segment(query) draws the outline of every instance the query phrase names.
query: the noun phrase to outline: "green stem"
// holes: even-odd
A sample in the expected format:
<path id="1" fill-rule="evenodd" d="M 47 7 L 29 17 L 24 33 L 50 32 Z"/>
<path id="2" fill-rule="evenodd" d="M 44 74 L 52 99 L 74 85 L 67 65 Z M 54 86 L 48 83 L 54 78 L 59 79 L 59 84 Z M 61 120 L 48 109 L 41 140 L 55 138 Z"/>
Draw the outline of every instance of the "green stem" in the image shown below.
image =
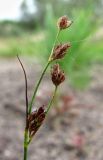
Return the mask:
<path id="1" fill-rule="evenodd" d="M 56 94 L 57 90 L 57 86 L 56 86 L 51 100 L 49 104 L 47 109 L 46 114 L 48 113 L 55 99 Z"/>
<path id="2" fill-rule="evenodd" d="M 28 148 L 28 132 L 25 128 L 24 141 L 24 160 L 27 160 Z"/>
<path id="3" fill-rule="evenodd" d="M 24 145 L 24 160 L 27 160 L 27 157 L 28 147 L 25 147 Z"/>
<path id="4" fill-rule="evenodd" d="M 39 80 L 34 91 L 32 98 L 29 105 L 29 114 L 30 114 L 32 109 L 33 103 L 35 99 L 37 91 L 41 82 L 44 75 L 49 65 L 52 61 L 52 57 L 51 59 L 53 52 L 53 50 L 57 41 L 60 31 L 59 29 L 58 31 L 54 42 L 50 56 L 48 60 L 48 62 L 45 67 Z"/>
<path id="5" fill-rule="evenodd" d="M 49 59 L 50 62 L 52 60 L 52 56 L 54 48 L 59 36 L 61 30 L 59 28 L 58 31 L 53 45 L 52 49 Z"/>
<path id="6" fill-rule="evenodd" d="M 39 80 L 34 91 L 31 102 L 29 106 L 29 115 L 31 112 L 32 106 L 35 99 L 36 94 L 40 84 L 45 73 L 48 67 L 51 62 L 48 62 L 45 67 Z"/>

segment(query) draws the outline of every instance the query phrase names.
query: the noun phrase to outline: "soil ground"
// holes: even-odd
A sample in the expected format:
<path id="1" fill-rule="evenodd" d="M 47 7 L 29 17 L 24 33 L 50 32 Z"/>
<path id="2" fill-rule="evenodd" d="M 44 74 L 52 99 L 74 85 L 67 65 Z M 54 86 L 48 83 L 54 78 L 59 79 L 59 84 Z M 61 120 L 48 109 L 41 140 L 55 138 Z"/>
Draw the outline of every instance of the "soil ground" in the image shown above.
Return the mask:
<path id="1" fill-rule="evenodd" d="M 91 82 L 89 86 L 86 90 L 82 91 L 77 91 L 69 87 L 68 84 L 61 86 L 61 91 L 63 86 L 64 88 L 63 92 L 73 97 L 73 99 L 70 103 L 67 110 L 63 112 L 58 112 L 52 109 L 51 110 L 43 125 L 37 133 L 29 149 L 29 160 L 103 160 L 103 69 L 103 65 L 97 65 L 92 69 L 91 74 Z M 20 65 L 16 59 L 1 59 L 0 62 L 0 160 L 23 160 L 23 134 L 25 118 L 25 109 L 24 86 L 24 78 L 21 69 Z M 23 59 L 27 71 L 29 87 L 28 85 L 29 94 L 29 98 L 32 93 L 33 86 L 39 76 L 41 71 L 41 67 L 36 63 L 26 62 L 28 61 Z M 41 86 L 37 96 L 37 101 L 36 106 L 40 106 L 41 102 L 47 102 L 49 98 L 49 94 L 53 91 L 53 86 L 48 78 L 48 75 L 46 75 Z"/>

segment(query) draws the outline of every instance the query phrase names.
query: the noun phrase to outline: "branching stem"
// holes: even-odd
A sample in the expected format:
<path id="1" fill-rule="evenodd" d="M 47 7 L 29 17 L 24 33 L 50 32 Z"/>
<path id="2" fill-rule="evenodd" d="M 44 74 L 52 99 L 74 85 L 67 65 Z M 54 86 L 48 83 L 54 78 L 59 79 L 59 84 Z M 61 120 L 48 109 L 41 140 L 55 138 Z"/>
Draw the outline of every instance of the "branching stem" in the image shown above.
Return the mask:
<path id="1" fill-rule="evenodd" d="M 56 37 L 52 48 L 51 53 L 49 57 L 49 61 L 53 60 L 52 59 L 52 56 L 54 48 L 59 36 L 61 30 L 59 29 L 58 29 Z"/>
<path id="2" fill-rule="evenodd" d="M 29 114 L 30 114 L 32 109 L 33 103 L 35 99 L 36 94 L 40 84 L 45 73 L 48 67 L 51 62 L 48 62 L 45 67 L 38 82 L 37 83 L 36 87 L 33 94 L 29 107 Z"/>
<path id="3" fill-rule="evenodd" d="M 37 91 L 41 82 L 48 67 L 52 61 L 52 57 L 51 59 L 53 52 L 53 50 L 58 39 L 59 33 L 60 35 L 60 31 L 58 28 L 58 31 L 53 45 L 50 56 L 49 57 L 48 61 L 44 69 L 38 82 L 35 89 L 31 100 L 29 106 L 29 114 L 30 114 L 32 109 L 33 103 L 35 99 Z"/>
<path id="4" fill-rule="evenodd" d="M 57 86 L 56 86 L 51 100 L 47 108 L 46 114 L 48 114 L 49 111 L 55 99 L 57 90 Z"/>

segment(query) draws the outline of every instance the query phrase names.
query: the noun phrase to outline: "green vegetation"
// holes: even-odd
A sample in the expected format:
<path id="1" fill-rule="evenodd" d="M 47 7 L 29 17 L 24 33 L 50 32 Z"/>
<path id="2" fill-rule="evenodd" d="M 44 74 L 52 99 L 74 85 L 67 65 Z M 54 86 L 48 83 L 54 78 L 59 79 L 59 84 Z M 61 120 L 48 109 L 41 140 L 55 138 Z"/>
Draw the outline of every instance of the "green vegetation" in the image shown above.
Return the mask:
<path id="1" fill-rule="evenodd" d="M 70 19 L 72 19 L 74 22 L 70 28 L 65 32 L 61 32 L 59 39 L 63 42 L 70 41 L 71 45 L 71 47 L 68 53 L 65 58 L 65 61 L 60 62 L 65 71 L 67 72 L 68 78 L 72 85 L 76 87 L 82 88 L 87 85 L 90 79 L 89 73 L 90 74 L 89 70 L 92 65 L 98 62 L 103 62 L 103 49 L 102 45 L 103 43 L 103 39 L 101 38 L 96 38 L 95 34 L 99 32 L 100 26 L 100 19 L 95 19 L 95 18 L 90 10 L 82 10 L 82 8 L 79 12 L 79 10 L 74 11 L 73 9 Z M 43 57 L 42 59 L 45 64 L 46 57 L 48 57 L 51 49 L 52 48 L 51 44 L 53 44 L 57 30 L 55 26 L 58 17 L 54 16 L 52 8 L 48 7 L 49 11 L 50 12 L 47 11 L 44 22 L 44 28 L 39 26 L 34 29 L 36 30 L 29 30 L 25 27 L 23 29 L 23 25 L 16 22 L 12 23 L 5 22 L 0 24 L 0 56 L 6 56 L 10 57 L 15 55 L 20 54 L 37 58 L 41 61 L 41 57 Z M 43 56 L 40 55 L 43 54 Z"/>
<path id="2" fill-rule="evenodd" d="M 64 42 L 68 40 L 69 41 L 71 42 L 71 48 L 65 58 L 65 61 L 60 62 L 62 65 L 64 69 L 68 74 L 68 77 L 70 77 L 71 84 L 76 87 L 82 88 L 87 85 L 90 78 L 89 77 L 89 71 L 90 67 L 93 63 L 97 61 L 102 61 L 103 63 L 103 49 L 102 45 L 103 39 L 99 40 L 94 36 L 97 31 L 98 33 L 99 27 L 99 21 L 95 21 L 90 11 L 89 10 L 85 11 L 86 10 L 80 10 L 82 11 L 77 11 L 72 13 L 73 20 L 74 22 L 70 29 L 65 32 L 62 32 L 59 38 Z M 47 39 L 46 43 L 48 47 L 48 51 L 49 51 L 51 46 L 50 45 L 53 41 L 56 30 L 54 25 L 52 25 L 56 19 L 53 15 L 52 9 L 47 15 L 46 20 L 46 25 L 48 33 L 47 38 L 45 39 Z M 51 21 L 48 20 L 52 19 L 51 20 Z"/>
<path id="3" fill-rule="evenodd" d="M 5 56 L 9 57 L 14 56 L 18 54 L 26 55 L 31 56 L 37 56 L 39 51 L 40 55 L 41 54 L 43 46 L 44 46 L 44 41 L 43 43 L 44 35 L 44 34 L 41 30 L 38 34 L 38 32 L 27 33 L 25 34 L 23 33 L 19 36 L 7 36 L 5 37 L 1 36 L 0 41 L 0 56 Z M 45 50 L 44 51 L 45 53 Z"/>

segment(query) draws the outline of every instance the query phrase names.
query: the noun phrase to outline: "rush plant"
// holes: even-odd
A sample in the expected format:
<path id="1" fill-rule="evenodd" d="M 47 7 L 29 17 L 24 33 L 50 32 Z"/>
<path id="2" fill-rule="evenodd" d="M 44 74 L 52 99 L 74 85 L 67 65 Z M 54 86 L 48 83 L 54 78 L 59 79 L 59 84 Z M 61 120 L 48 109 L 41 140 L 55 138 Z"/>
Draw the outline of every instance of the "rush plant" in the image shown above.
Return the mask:
<path id="1" fill-rule="evenodd" d="M 67 16 L 63 16 L 58 20 L 57 25 L 57 33 L 52 49 L 46 65 L 41 75 L 33 92 L 32 98 L 31 99 L 29 103 L 28 100 L 28 86 L 26 72 L 22 63 L 18 55 L 17 56 L 23 70 L 25 78 L 25 89 L 26 107 L 25 125 L 24 138 L 24 158 L 22 159 L 27 160 L 28 158 L 28 148 L 36 133 L 42 124 L 50 109 L 52 105 L 55 98 L 58 87 L 65 79 L 65 75 L 63 71 L 61 70 L 60 66 L 57 62 L 57 61 L 62 59 L 65 55 L 70 47 L 71 46 L 70 43 L 58 43 L 59 41 L 59 37 L 61 30 L 63 30 L 71 26 L 72 22 L 73 21 L 69 20 Z M 33 106 L 35 101 L 36 94 L 37 92 L 44 75 L 47 69 L 52 63 L 53 62 L 54 62 L 53 65 L 51 72 L 51 80 L 55 87 L 54 92 L 50 101 L 47 107 L 44 107 L 44 105 L 40 106 L 38 110 L 32 111 Z M 56 61 L 56 65 L 55 63 Z"/>

